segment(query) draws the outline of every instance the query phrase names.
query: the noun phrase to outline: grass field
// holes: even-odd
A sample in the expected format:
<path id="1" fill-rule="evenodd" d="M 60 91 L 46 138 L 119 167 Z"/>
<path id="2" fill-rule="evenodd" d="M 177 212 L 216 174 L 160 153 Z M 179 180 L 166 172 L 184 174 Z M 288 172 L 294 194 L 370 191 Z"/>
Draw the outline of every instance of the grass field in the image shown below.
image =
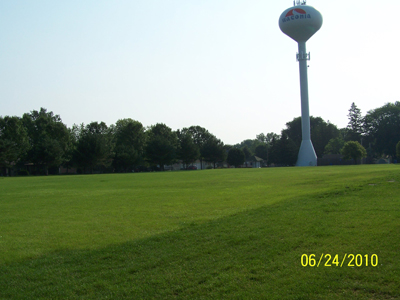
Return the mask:
<path id="1" fill-rule="evenodd" d="M 297 168 L 238 169 L 103 175 L 0 178 L 0 299 L 400 299 L 400 165 Z M 307 263 L 314 263 L 312 254 L 315 254 L 315 267 L 301 265 Z M 353 262 L 350 253 L 355 255 Z"/>

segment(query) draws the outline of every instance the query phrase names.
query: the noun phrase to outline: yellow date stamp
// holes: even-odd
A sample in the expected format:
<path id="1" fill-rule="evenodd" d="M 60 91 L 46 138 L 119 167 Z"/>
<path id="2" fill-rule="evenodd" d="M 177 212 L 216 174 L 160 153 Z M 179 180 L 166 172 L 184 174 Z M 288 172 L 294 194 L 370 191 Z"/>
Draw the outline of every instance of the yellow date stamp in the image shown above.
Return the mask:
<path id="1" fill-rule="evenodd" d="M 375 268 L 378 264 L 378 255 L 376 254 L 369 255 L 367 254 L 364 255 L 360 254 L 344 254 L 343 257 L 336 254 L 337 255 L 326 254 L 322 253 L 319 258 L 314 254 L 307 255 L 306 253 L 301 256 L 301 265 L 304 267 L 321 267 L 319 266 L 328 267 L 341 267 L 345 266 L 350 267 L 363 267 L 361 266 L 369 267 L 371 266 Z"/>

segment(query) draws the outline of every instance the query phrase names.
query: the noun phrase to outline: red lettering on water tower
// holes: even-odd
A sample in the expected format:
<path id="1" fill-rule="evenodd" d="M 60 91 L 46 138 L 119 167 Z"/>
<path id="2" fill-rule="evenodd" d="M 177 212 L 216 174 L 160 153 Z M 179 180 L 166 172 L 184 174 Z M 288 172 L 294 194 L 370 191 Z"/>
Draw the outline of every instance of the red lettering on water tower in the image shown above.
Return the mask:
<path id="1" fill-rule="evenodd" d="M 303 9 L 295 8 L 297 9 L 293 9 L 288 12 L 285 17 L 289 17 L 294 15 L 294 11 L 300 14 L 306 14 L 306 10 L 305 12 Z"/>

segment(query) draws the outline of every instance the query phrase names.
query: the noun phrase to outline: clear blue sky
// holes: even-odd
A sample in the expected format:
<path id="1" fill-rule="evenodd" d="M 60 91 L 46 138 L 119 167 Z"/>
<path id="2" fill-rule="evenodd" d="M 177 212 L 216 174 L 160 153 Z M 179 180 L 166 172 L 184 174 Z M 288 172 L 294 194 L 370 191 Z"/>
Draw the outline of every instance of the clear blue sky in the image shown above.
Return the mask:
<path id="1" fill-rule="evenodd" d="M 300 99 L 298 65 L 296 61 L 297 44 L 281 32 L 278 25 L 279 15 L 294 1 L 228 0 L 152 0 L 86 1 L 1 0 L 0 5 L 0 115 L 18 115 L 44 107 L 60 116 L 66 125 L 103 121 L 110 125 L 123 118 L 132 118 L 147 126 L 163 122 L 174 130 L 193 125 L 204 127 L 228 144 L 238 143 L 245 139 L 253 139 L 259 133 L 280 132 L 287 122 L 300 115 Z M 388 102 L 400 101 L 398 89 L 400 62 L 398 58 L 400 24 L 396 14 L 400 9 L 400 2 L 395 0 L 375 1 L 334 1 L 310 0 L 306 2 L 322 13 L 324 20 L 321 30 L 308 41 L 307 50 L 311 52 L 309 74 L 310 114 L 330 121 L 340 128 L 346 126 L 348 110 L 353 101 L 365 113 Z"/>

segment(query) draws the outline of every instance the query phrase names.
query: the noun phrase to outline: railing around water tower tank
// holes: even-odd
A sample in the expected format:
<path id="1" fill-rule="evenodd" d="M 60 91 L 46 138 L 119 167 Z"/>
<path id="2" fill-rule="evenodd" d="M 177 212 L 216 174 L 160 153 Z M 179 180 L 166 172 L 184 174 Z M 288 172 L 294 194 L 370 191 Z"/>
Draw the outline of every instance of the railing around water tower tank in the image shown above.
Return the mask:
<path id="1" fill-rule="evenodd" d="M 303 1 L 299 0 L 295 0 L 294 2 L 293 0 L 293 6 L 306 5 L 306 0 L 301 0 Z"/>

